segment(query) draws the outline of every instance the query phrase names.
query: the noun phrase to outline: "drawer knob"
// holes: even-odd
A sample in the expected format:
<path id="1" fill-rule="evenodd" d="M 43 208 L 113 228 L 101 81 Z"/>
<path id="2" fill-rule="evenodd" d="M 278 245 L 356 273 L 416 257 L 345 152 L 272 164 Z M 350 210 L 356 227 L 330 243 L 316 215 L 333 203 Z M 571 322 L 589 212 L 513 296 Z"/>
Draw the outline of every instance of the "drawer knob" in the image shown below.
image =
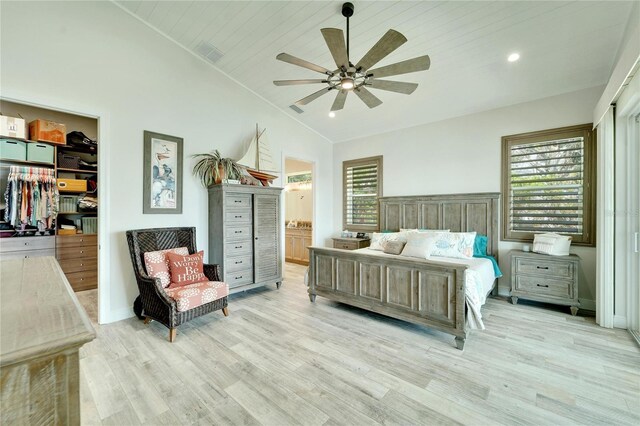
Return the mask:
<path id="1" fill-rule="evenodd" d="M 542 287 L 547 288 L 549 287 L 549 285 L 537 284 L 538 287 Z"/>
<path id="2" fill-rule="evenodd" d="M 242 216 L 240 215 L 236 215 L 235 218 L 242 218 Z"/>
<path id="3" fill-rule="evenodd" d="M 236 276 L 235 279 L 240 279 L 243 277 L 241 276 Z"/>
<path id="4" fill-rule="evenodd" d="M 81 263 L 80 265 L 81 267 L 85 265 Z"/>
<path id="5" fill-rule="evenodd" d="M 549 268 L 550 267 L 536 266 L 537 269 L 548 270 Z"/>
<path id="6" fill-rule="evenodd" d="M 80 250 L 81 255 L 83 252 L 83 250 Z"/>
<path id="7" fill-rule="evenodd" d="M 234 203 L 241 203 L 241 201 L 239 200 L 234 200 Z"/>
<path id="8" fill-rule="evenodd" d="M 236 249 L 238 249 L 242 248 L 242 246 L 235 246 Z"/>
<path id="9" fill-rule="evenodd" d="M 234 231 L 235 235 L 236 234 L 242 233 L 242 231 Z"/>
<path id="10" fill-rule="evenodd" d="M 244 262 L 240 261 L 236 261 L 235 264 L 241 264 Z"/>
<path id="11" fill-rule="evenodd" d="M 26 259 L 30 257 L 27 255 L 24 256 L 25 260 Z"/>
<path id="12" fill-rule="evenodd" d="M 30 244 L 27 242 L 25 242 L 24 245 L 27 246 Z"/>

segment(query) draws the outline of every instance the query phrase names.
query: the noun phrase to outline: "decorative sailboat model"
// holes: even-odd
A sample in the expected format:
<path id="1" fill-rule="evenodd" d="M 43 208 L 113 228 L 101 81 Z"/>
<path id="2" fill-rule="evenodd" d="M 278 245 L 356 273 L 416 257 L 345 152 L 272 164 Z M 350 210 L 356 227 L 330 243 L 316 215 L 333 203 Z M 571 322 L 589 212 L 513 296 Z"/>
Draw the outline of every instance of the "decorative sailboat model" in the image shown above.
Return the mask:
<path id="1" fill-rule="evenodd" d="M 263 183 L 263 185 L 268 186 L 268 183 L 279 176 L 270 173 L 280 173 L 279 168 L 274 161 L 269 142 L 266 135 L 266 128 L 261 133 L 256 123 L 256 132 L 245 154 L 241 159 L 236 162 L 240 165 L 244 166 L 249 174 Z"/>

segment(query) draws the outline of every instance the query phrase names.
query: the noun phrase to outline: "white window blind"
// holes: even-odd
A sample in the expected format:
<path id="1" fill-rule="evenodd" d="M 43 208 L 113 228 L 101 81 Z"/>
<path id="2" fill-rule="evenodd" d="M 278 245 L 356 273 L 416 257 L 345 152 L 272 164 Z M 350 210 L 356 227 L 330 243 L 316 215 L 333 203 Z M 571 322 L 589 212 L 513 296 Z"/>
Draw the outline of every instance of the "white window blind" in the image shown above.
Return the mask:
<path id="1" fill-rule="evenodd" d="M 373 157 L 364 159 L 347 161 L 343 162 L 344 200 L 344 227 L 349 230 L 373 231 L 378 229 L 378 198 L 381 194 L 382 157 Z"/>
<path id="2" fill-rule="evenodd" d="M 504 240 L 523 240 L 532 239 L 535 233 L 552 232 L 572 236 L 574 243 L 589 244 L 592 240 L 592 204 L 595 200 L 591 186 L 593 169 L 591 155 L 591 131 L 589 126 L 575 126 L 582 128 L 561 129 L 530 134 L 525 137 L 518 135 L 503 138 L 505 145 L 503 149 L 504 192 Z"/>

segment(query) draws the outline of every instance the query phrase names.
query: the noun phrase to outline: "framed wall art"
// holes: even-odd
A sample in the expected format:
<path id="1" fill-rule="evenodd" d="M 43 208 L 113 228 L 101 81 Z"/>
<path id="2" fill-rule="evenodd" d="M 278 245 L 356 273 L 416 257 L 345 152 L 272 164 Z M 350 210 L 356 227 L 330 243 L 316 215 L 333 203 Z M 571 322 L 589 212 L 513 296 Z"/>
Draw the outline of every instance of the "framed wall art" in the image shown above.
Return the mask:
<path id="1" fill-rule="evenodd" d="M 143 214 L 182 214 L 182 186 L 183 164 L 183 139 L 181 138 L 148 131 L 144 131 L 144 147 Z"/>

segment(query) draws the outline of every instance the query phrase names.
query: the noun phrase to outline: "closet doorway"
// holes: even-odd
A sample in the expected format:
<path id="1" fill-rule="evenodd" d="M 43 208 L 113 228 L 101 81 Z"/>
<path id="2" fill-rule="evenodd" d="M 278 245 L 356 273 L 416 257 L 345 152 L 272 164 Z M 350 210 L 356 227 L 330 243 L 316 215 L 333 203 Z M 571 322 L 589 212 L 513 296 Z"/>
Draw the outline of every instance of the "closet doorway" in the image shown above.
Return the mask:
<path id="1" fill-rule="evenodd" d="M 284 186 L 285 250 L 285 262 L 289 264 L 308 265 L 309 261 L 308 247 L 312 245 L 314 225 L 313 221 L 314 203 L 314 163 L 294 158 L 285 157 L 284 166 Z M 285 268 L 285 275 L 292 270 L 297 271 L 301 268 Z"/>
<path id="2" fill-rule="evenodd" d="M 0 98 L 0 111 L 3 116 L 19 118 L 17 127 L 21 129 L 24 123 L 24 133 L 19 132 L 11 137 L 2 137 L 3 148 L 0 154 L 0 189 L 2 197 L 0 204 L 0 259 L 25 259 L 44 256 L 55 257 L 73 290 L 93 322 L 98 324 L 98 237 L 99 225 L 98 186 L 98 160 L 99 156 L 98 139 L 99 118 Z M 21 179 L 22 175 L 51 177 L 51 188 L 33 178 Z M 37 127 L 29 124 L 38 121 Z"/>

